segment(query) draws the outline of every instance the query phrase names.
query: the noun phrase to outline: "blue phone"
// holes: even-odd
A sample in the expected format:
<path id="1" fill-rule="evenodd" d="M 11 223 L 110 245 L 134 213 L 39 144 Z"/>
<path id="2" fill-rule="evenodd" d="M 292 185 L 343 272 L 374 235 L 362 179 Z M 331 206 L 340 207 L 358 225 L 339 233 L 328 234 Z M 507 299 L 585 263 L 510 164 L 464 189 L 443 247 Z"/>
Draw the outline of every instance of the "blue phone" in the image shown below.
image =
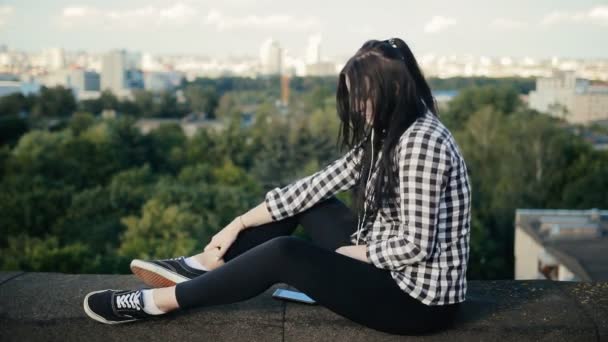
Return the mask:
<path id="1" fill-rule="evenodd" d="M 302 292 L 285 289 L 276 289 L 272 295 L 274 298 L 288 300 L 303 303 L 310 304 L 314 304 L 317 302 Z"/>

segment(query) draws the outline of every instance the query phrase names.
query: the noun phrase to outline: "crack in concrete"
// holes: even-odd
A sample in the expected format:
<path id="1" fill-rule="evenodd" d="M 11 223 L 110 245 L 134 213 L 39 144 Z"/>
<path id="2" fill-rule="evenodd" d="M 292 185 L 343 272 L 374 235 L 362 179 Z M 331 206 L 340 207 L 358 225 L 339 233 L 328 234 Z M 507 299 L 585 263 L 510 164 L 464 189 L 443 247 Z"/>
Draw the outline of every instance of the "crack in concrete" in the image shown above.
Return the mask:
<path id="1" fill-rule="evenodd" d="M 23 275 L 27 273 L 26 271 L 22 271 L 22 272 L 15 275 L 4 280 L 5 281 L 0 282 L 0 286 L 1 286 L 14 279 Z"/>
<path id="2" fill-rule="evenodd" d="M 282 313 L 282 342 L 286 341 L 285 340 L 285 321 L 286 309 L 287 303 L 283 302 L 282 304 L 283 308 Z"/>

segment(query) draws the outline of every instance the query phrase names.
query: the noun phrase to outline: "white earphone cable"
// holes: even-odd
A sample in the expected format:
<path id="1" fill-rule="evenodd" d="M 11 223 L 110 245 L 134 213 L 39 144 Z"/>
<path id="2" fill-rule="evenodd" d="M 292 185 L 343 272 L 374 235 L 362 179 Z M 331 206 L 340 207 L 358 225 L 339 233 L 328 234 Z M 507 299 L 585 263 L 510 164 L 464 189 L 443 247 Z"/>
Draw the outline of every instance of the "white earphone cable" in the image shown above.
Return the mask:
<path id="1" fill-rule="evenodd" d="M 363 201 L 364 199 L 364 205 L 363 218 L 360 223 L 358 221 L 357 228 L 357 234 L 356 245 L 358 245 L 360 233 L 361 228 L 362 229 L 365 222 L 365 219 L 367 204 L 366 196 L 367 192 L 366 190 L 368 185 L 371 178 L 372 173 L 374 164 L 374 131 L 372 127 L 371 138 L 371 149 L 372 153 L 371 158 L 369 174 L 368 175 L 365 188 L 363 192 L 364 192 Z"/>

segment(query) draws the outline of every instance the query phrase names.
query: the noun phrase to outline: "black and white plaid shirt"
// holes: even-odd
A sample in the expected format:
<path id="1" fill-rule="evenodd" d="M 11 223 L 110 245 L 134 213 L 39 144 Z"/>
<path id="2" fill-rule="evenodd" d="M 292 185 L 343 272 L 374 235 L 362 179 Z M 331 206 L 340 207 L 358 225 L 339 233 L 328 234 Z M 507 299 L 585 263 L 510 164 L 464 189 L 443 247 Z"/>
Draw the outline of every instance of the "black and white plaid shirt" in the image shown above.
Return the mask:
<path id="1" fill-rule="evenodd" d="M 394 158 L 399 180 L 398 189 L 399 198 L 389 200 L 386 206 L 379 208 L 373 219 L 365 223 L 360 235 L 367 244 L 366 253 L 368 259 L 377 267 L 389 270 L 400 288 L 427 305 L 442 305 L 464 301 L 467 287 L 466 274 L 469 252 L 471 192 L 466 164 L 450 131 L 432 113 L 428 112 L 423 117 L 419 118 L 404 132 L 395 148 Z M 275 187 L 266 194 L 265 203 L 274 221 L 294 215 L 335 194 L 352 188 L 357 182 L 356 164 L 360 162 L 363 151 L 360 144 L 315 173 L 283 187 Z M 355 232 L 350 236 L 353 244 L 358 243 Z"/>

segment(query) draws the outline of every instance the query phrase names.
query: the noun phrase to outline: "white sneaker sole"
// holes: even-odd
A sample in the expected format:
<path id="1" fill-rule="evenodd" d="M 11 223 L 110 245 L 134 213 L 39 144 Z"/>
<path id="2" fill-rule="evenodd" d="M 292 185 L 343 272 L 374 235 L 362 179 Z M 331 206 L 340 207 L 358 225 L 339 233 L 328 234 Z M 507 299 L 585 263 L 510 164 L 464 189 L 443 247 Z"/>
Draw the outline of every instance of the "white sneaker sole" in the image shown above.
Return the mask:
<path id="1" fill-rule="evenodd" d="M 109 321 L 95 313 L 91 310 L 88 304 L 88 299 L 91 295 L 102 292 L 106 291 L 108 290 L 99 290 L 101 291 L 96 291 L 88 293 L 85 297 L 83 303 L 83 307 L 86 314 L 91 318 L 99 322 L 106 324 L 117 324 L 126 323 L 138 320 L 138 319 L 127 320 L 121 321 Z"/>
<path id="2" fill-rule="evenodd" d="M 130 268 L 133 274 L 134 274 L 146 284 L 153 287 L 169 287 L 188 280 L 190 279 L 152 263 L 143 260 L 135 259 L 130 262 Z"/>

